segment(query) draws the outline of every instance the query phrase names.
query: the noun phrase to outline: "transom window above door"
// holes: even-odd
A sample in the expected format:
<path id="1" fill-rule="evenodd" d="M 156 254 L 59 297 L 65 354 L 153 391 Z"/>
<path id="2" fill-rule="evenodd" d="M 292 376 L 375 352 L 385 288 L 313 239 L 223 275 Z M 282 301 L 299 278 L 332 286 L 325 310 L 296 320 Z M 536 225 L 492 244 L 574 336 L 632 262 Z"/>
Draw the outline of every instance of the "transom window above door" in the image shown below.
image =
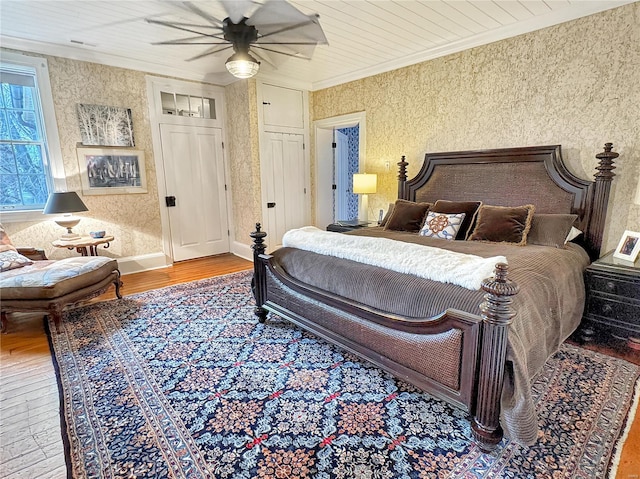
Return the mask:
<path id="1" fill-rule="evenodd" d="M 216 119 L 216 106 L 215 99 L 183 94 L 161 91 L 162 111 L 164 115 L 172 115 L 210 119 Z"/>

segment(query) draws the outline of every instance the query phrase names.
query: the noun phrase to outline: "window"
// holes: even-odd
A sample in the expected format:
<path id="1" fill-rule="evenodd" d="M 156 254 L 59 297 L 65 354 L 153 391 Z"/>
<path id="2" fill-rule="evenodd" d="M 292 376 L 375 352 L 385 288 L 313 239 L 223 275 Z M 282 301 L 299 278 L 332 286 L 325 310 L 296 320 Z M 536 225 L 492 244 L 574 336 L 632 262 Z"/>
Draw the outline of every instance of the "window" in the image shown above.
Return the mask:
<path id="1" fill-rule="evenodd" d="M 211 98 L 205 98 L 198 96 L 192 96 L 184 94 L 178 94 L 161 91 L 161 97 L 163 114 L 175 115 L 192 117 L 210 119 L 216 119 L 215 103 L 215 99 Z"/>
<path id="2" fill-rule="evenodd" d="M 66 189 L 59 145 L 47 68 L 46 59 L 2 52 L 0 63 L 0 212 L 3 221 L 23 221 L 42 218 L 42 211 L 50 192 L 61 189 Z"/>

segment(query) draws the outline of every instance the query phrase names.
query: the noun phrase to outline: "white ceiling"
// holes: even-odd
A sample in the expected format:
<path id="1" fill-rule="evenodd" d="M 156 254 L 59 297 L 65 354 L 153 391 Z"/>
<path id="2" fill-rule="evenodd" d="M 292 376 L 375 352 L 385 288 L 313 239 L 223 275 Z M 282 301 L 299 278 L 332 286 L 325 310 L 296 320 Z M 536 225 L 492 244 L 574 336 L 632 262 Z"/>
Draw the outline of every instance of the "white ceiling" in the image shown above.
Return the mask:
<path id="1" fill-rule="evenodd" d="M 330 45 L 316 47 L 312 61 L 286 57 L 277 70 L 263 62 L 259 76 L 309 90 L 317 90 L 441 56 L 585 16 L 632 2 L 628 0 L 466 0 L 298 0 L 289 2 L 306 14 L 317 13 Z M 145 22 L 145 18 L 164 20 L 195 20 L 174 0 L 0 0 L 0 46 L 59 56 L 224 85 L 236 80 L 225 71 L 224 63 L 230 52 L 189 62 L 185 60 L 208 49 L 206 45 L 193 46 L 155 45 L 150 43 L 184 37 L 180 32 Z M 227 16 L 218 0 L 194 0 L 197 5 L 219 19 Z"/>

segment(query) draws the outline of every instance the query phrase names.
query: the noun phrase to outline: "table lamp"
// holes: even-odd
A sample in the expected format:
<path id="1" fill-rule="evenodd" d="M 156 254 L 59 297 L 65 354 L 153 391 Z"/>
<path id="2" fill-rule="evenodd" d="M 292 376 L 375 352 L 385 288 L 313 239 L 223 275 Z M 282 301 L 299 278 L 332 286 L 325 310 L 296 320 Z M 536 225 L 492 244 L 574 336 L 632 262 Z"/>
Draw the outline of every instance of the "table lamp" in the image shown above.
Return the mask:
<path id="1" fill-rule="evenodd" d="M 353 193 L 362 195 L 362 210 L 365 216 L 364 220 L 368 220 L 368 194 L 376 193 L 377 189 L 377 175 L 375 174 L 358 173 L 353 175 Z"/>
<path id="2" fill-rule="evenodd" d="M 72 232 L 72 228 L 80 222 L 81 218 L 72 214 L 77 212 L 88 211 L 88 209 L 76 192 L 58 192 L 50 194 L 43 212 L 45 214 L 63 214 L 53 220 L 62 227 L 67 228 L 67 232 L 60 237 L 60 240 L 67 241 L 80 238 L 80 235 Z"/>

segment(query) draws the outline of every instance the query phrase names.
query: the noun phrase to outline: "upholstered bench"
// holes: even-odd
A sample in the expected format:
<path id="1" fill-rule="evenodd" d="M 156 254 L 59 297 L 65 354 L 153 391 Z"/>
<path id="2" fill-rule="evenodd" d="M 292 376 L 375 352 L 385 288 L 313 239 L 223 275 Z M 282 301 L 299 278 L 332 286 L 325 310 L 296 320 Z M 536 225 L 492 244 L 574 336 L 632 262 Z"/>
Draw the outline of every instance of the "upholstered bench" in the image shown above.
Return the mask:
<path id="1" fill-rule="evenodd" d="M 21 267 L 0 272 L 0 304 L 2 333 L 7 329 L 7 313 L 14 312 L 43 311 L 52 319 L 58 332 L 64 308 L 99 295 L 106 291 L 111 284 L 115 284 L 116 296 L 121 299 L 120 288 L 121 284 L 117 261 L 106 257 L 76 257 L 55 261 L 48 260 L 36 261 Z"/>

